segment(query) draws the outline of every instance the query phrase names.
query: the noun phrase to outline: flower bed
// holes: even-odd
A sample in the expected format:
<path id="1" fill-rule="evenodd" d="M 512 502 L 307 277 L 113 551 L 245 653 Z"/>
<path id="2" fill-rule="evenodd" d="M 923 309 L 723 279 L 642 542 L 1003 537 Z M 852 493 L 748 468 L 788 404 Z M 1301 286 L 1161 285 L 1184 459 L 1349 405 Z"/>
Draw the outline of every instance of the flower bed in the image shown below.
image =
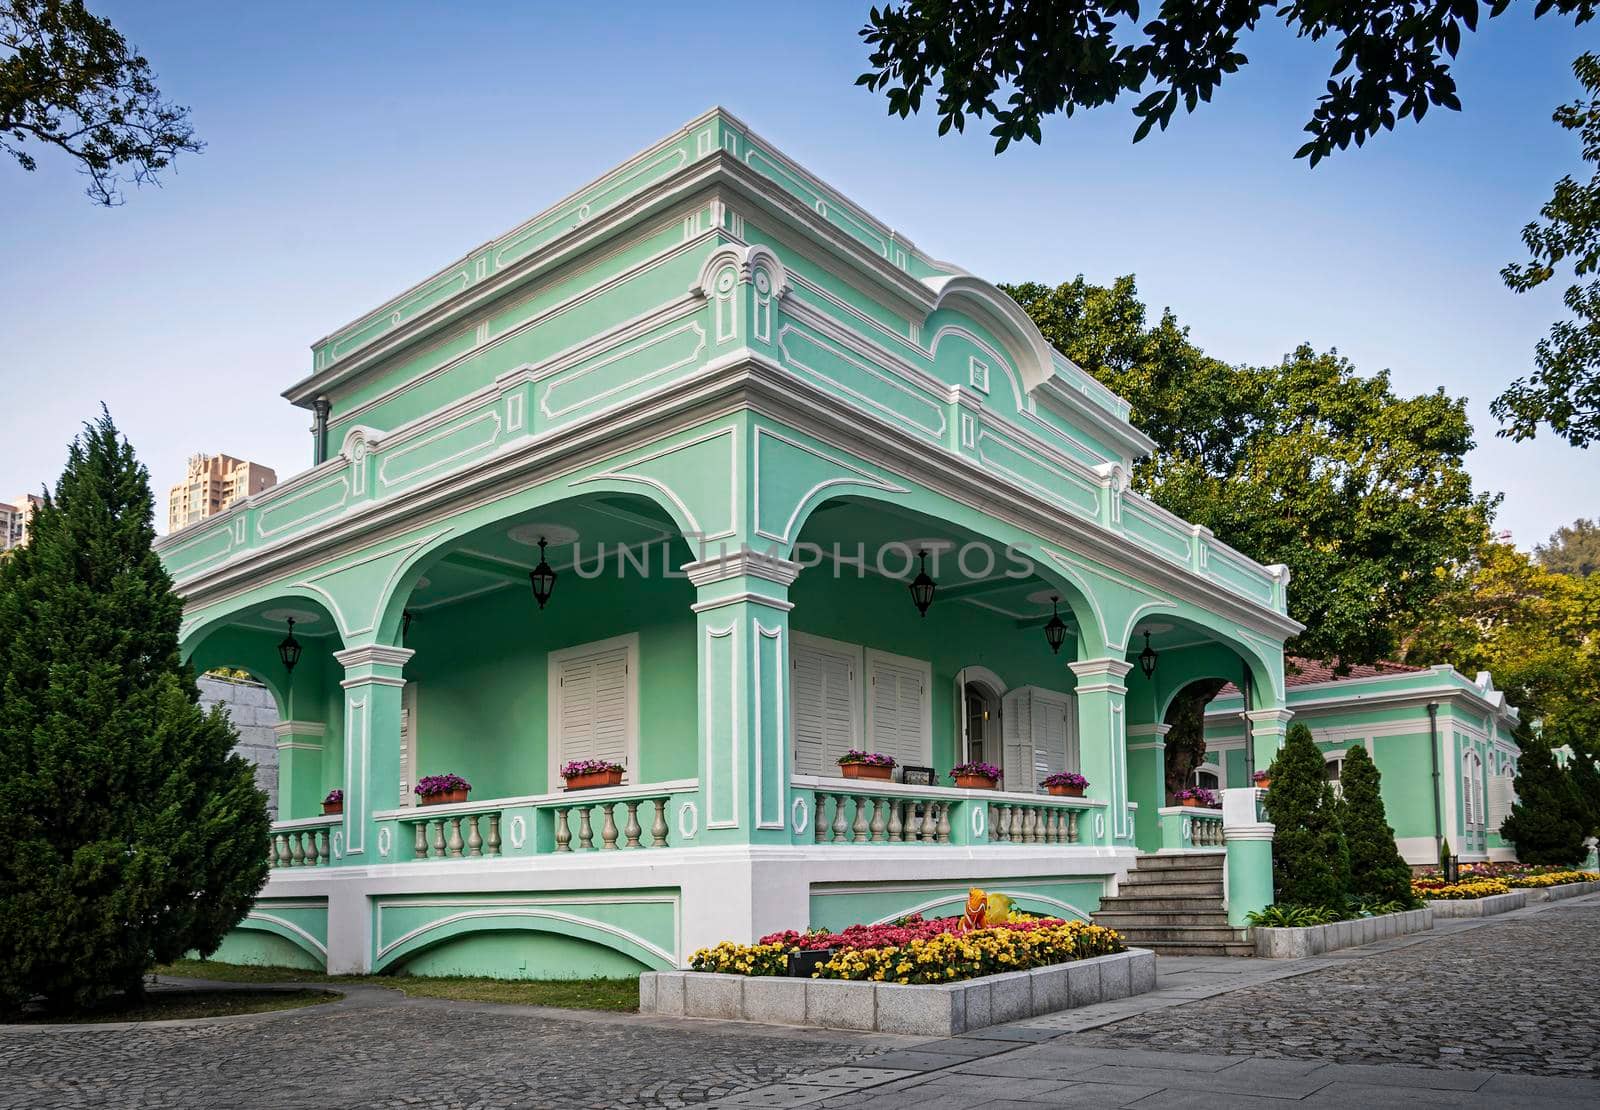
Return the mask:
<path id="1" fill-rule="evenodd" d="M 1125 952 L 1128 948 L 1118 933 L 1099 925 L 1058 919 L 1014 920 L 962 932 L 963 917 L 926 920 L 915 914 L 894 924 L 850 927 L 840 933 L 777 933 L 762 938 L 754 945 L 722 944 L 695 952 L 689 964 L 694 971 L 753 976 L 786 975 L 790 952 L 834 949 L 834 955 L 819 964 L 812 978 L 908 984 L 947 983 Z"/>
<path id="2" fill-rule="evenodd" d="M 1513 888 L 1541 889 L 1561 885 L 1600 881 L 1600 873 L 1579 871 L 1552 871 L 1533 874 L 1522 875 L 1506 880 L 1508 885 Z"/>
<path id="3" fill-rule="evenodd" d="M 1480 878 L 1468 878 L 1452 885 L 1441 879 L 1420 878 L 1412 881 L 1413 892 L 1419 897 L 1429 900 L 1463 900 L 1478 899 L 1510 893 L 1512 887 L 1503 879 Z"/>

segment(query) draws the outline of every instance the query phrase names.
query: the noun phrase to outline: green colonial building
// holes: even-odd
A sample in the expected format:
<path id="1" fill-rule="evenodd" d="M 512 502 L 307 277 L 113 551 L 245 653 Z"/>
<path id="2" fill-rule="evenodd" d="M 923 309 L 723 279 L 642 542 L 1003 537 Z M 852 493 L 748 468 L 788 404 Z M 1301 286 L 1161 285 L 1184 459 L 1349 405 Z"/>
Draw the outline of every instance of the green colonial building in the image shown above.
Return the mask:
<path id="1" fill-rule="evenodd" d="M 1086 917 L 1123 883 L 1145 850 L 1227 854 L 1226 920 L 1270 902 L 1270 830 L 1242 782 L 1220 812 L 1167 807 L 1160 722 L 1177 691 L 1201 677 L 1240 681 L 1255 764 L 1269 763 L 1290 717 L 1281 647 L 1300 627 L 1285 614 L 1286 569 L 1257 564 L 1128 489 L 1130 466 L 1153 445 L 1128 422 L 1128 406 L 1048 345 L 1028 317 L 991 283 L 929 256 L 717 109 L 313 345 L 310 370 L 284 394 L 315 421 L 309 469 L 159 543 L 186 602 L 183 649 L 198 668 L 241 667 L 268 686 L 279 708 L 280 797 L 271 882 L 220 957 L 356 970 L 563 975 L 681 967 L 696 946 L 778 930 L 956 911 L 971 884 L 1007 892 L 1027 910 Z M 892 783 L 842 778 L 838 757 L 853 748 L 890 754 L 899 764 Z M 622 764 L 620 785 L 568 791 L 558 769 L 583 758 Z M 419 806 L 414 784 L 448 772 L 471 782 L 467 802 Z M 1000 790 L 954 787 L 950 769 L 968 760 L 1002 767 Z M 1090 780 L 1083 798 L 1047 795 L 1042 778 L 1071 769 Z M 331 790 L 343 791 L 342 813 L 322 814 Z"/>
<path id="2" fill-rule="evenodd" d="M 1498 831 L 1516 799 L 1513 783 L 1521 750 L 1514 736 L 1520 716 L 1485 671 L 1471 681 L 1447 665 L 1424 668 L 1389 663 L 1354 667 L 1342 677 L 1325 664 L 1296 658 L 1290 660 L 1286 677 L 1289 710 L 1310 728 L 1326 761 L 1326 778 L 1338 787 L 1345 755 L 1353 744 L 1363 744 L 1381 773 L 1384 805 L 1402 857 L 1413 866 L 1437 866 L 1442 845 L 1463 862 L 1514 861 L 1516 852 Z M 1250 781 L 1245 762 L 1246 729 L 1239 689 L 1229 686 L 1206 707 L 1207 763 L 1198 771 L 1202 785 L 1243 786 Z"/>

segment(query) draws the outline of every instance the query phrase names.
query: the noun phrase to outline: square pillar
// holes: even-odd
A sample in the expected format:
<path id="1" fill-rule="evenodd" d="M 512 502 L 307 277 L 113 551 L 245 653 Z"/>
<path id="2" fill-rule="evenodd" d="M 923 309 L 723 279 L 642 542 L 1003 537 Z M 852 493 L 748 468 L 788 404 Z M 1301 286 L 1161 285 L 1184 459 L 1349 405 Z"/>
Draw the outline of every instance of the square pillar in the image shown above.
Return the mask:
<path id="1" fill-rule="evenodd" d="M 1293 716 L 1292 710 L 1280 707 L 1246 711 L 1245 715 L 1247 719 L 1249 752 L 1254 761 L 1250 768 L 1255 771 L 1266 770 L 1273 762 L 1284 745 L 1286 733 Z"/>
<path id="2" fill-rule="evenodd" d="M 792 562 L 747 551 L 687 565 L 685 569 L 698 591 L 695 604 L 700 707 L 698 844 L 791 843 L 790 778 L 789 631 L 787 588 L 800 568 Z M 805 832 L 812 827 L 806 814 Z"/>
<path id="3" fill-rule="evenodd" d="M 1077 700 L 1082 773 L 1089 779 L 1088 797 L 1107 802 L 1107 807 L 1090 819 L 1094 843 L 1132 846 L 1135 837 L 1134 820 L 1129 808 L 1128 772 L 1125 712 L 1126 685 L 1123 680 L 1132 665 L 1124 658 L 1105 658 L 1076 661 L 1068 665 L 1077 678 L 1075 693 Z"/>
<path id="4" fill-rule="evenodd" d="M 414 652 L 408 649 L 381 645 L 366 645 L 334 653 L 346 672 L 343 680 L 345 721 L 342 844 L 343 862 L 356 865 L 382 863 L 372 813 L 396 808 L 399 804 L 401 707 L 404 665 Z"/>
<path id="5" fill-rule="evenodd" d="M 289 820 L 315 816 L 321 813 L 324 743 L 326 725 L 322 722 L 283 720 L 274 725 L 278 762 L 278 820 Z"/>
<path id="6" fill-rule="evenodd" d="M 1226 873 L 1225 897 L 1229 923 L 1235 926 L 1244 926 L 1249 913 L 1264 909 L 1275 901 L 1271 846 L 1276 826 L 1262 819 L 1260 800 L 1263 792 L 1255 786 L 1222 790 Z"/>
<path id="7" fill-rule="evenodd" d="M 1167 724 L 1141 724 L 1127 726 L 1127 754 L 1130 798 L 1138 804 L 1135 834 L 1136 845 L 1142 851 L 1151 852 L 1163 847 L 1160 811 L 1166 804 L 1165 775 L 1165 737 L 1172 727 Z"/>

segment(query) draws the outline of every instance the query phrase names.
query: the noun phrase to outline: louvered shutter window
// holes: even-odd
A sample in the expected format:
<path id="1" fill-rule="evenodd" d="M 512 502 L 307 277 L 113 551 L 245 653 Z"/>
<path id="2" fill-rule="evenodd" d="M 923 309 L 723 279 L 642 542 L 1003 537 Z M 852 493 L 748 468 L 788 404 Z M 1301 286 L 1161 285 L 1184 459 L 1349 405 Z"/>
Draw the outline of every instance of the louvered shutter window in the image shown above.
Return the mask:
<path id="1" fill-rule="evenodd" d="M 416 753 L 413 732 L 413 720 L 414 684 L 408 683 L 404 691 L 400 720 L 400 762 L 399 801 L 402 806 L 414 805 L 416 800 L 413 792 L 416 775 Z"/>
<path id="2" fill-rule="evenodd" d="M 856 745 L 856 719 L 855 662 L 851 655 L 827 650 L 794 642 L 791 652 L 791 696 L 796 773 L 813 775 L 837 774 L 837 758 Z"/>
<path id="3" fill-rule="evenodd" d="M 628 650 L 620 647 L 589 655 L 566 659 L 559 662 L 557 725 L 557 763 L 562 764 L 572 760 L 602 759 L 627 766 L 629 729 Z"/>
<path id="4" fill-rule="evenodd" d="M 1066 698 L 1053 696 L 1043 691 L 1036 691 L 1032 699 L 1033 753 L 1033 779 L 1025 783 L 1011 783 L 1008 788 L 1015 790 L 1038 791 L 1043 780 L 1052 774 L 1068 770 L 1070 725 L 1068 717 L 1070 704 Z"/>
<path id="5" fill-rule="evenodd" d="M 1490 831 L 1497 832 L 1510 813 L 1514 798 L 1513 778 L 1509 775 L 1503 773 L 1493 776 L 1489 781 L 1488 826 Z"/>
<path id="6" fill-rule="evenodd" d="M 1008 692 L 1002 699 L 1002 730 L 1003 751 L 1001 768 L 1003 773 L 1001 787 L 1006 790 L 1028 792 L 1036 786 L 1029 781 L 1033 764 L 1032 741 L 1032 700 L 1030 691 L 1024 688 Z"/>
<path id="7" fill-rule="evenodd" d="M 931 723 L 926 712 L 928 675 L 926 669 L 898 664 L 881 658 L 871 658 L 869 662 L 870 675 L 868 694 L 869 747 L 874 751 L 892 756 L 900 764 L 927 765 L 931 748 Z"/>

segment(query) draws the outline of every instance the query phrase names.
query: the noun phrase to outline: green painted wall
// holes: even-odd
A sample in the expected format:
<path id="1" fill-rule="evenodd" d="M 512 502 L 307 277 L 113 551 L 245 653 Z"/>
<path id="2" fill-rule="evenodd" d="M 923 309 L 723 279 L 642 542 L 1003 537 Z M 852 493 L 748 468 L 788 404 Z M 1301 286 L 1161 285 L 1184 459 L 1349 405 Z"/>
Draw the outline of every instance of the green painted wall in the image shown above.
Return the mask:
<path id="1" fill-rule="evenodd" d="M 323 962 L 304 948 L 278 935 L 254 929 L 236 929 L 226 935 L 218 949 L 208 959 L 218 963 L 236 965 L 286 967 L 319 972 L 323 970 Z"/>
<path id="2" fill-rule="evenodd" d="M 553 933 L 509 930 L 466 935 L 443 942 L 391 968 L 396 974 L 430 976 L 483 976 L 506 979 L 537 979 L 632 978 L 649 968 L 625 955 L 592 942 Z"/>
<path id="3" fill-rule="evenodd" d="M 972 887 L 1007 894 L 1024 911 L 1042 915 L 1084 918 L 1098 909 L 1106 887 L 1104 878 L 1069 877 L 1014 880 L 976 874 L 967 880 L 930 883 L 908 883 L 882 882 L 864 890 L 859 884 L 819 884 L 813 887 L 810 902 L 812 927 L 839 930 L 851 924 L 887 920 L 916 910 L 931 918 L 961 913 Z"/>

